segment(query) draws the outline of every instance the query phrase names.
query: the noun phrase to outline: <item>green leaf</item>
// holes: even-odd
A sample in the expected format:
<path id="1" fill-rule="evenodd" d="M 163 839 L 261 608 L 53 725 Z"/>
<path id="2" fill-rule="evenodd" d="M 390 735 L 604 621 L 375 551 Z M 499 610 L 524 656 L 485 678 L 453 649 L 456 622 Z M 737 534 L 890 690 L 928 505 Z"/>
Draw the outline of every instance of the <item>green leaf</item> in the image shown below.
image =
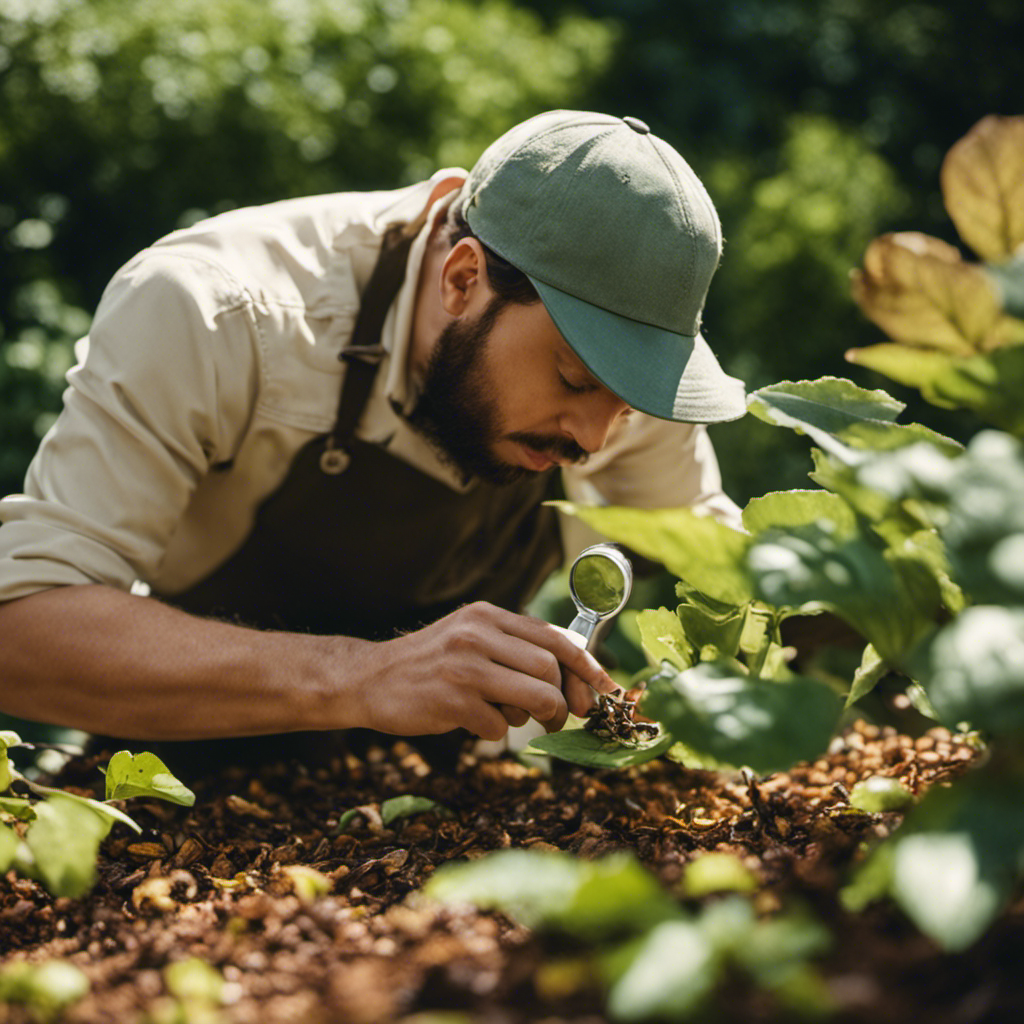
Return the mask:
<path id="1" fill-rule="evenodd" d="M 758 879 L 737 855 L 726 853 L 703 853 L 688 863 L 685 868 L 682 880 L 682 891 L 685 896 L 692 898 L 698 898 L 718 892 L 752 892 L 758 889 Z"/>
<path id="2" fill-rule="evenodd" d="M 957 354 L 936 349 L 926 349 L 893 342 L 884 342 L 873 345 L 849 350 L 844 354 L 847 361 L 874 371 L 902 385 L 917 388 L 923 391 L 929 387 L 932 380 L 953 365 L 958 358 Z"/>
<path id="3" fill-rule="evenodd" d="M 85 997 L 90 992 L 90 985 L 84 973 L 73 964 L 60 960 L 51 960 L 40 963 L 15 962 L 0 968 L 0 1002 L 17 1003 L 29 1007 L 35 1019 L 46 1022 L 55 1021 L 66 1007 Z"/>
<path id="4" fill-rule="evenodd" d="M 95 879 L 95 868 L 99 845 L 109 828 L 102 817 L 84 801 L 65 794 L 55 794 L 35 806 L 36 817 L 27 830 L 25 841 L 34 858 L 36 870 L 52 895 L 76 898 L 85 895 L 93 886 Z"/>
<path id="5" fill-rule="evenodd" d="M 753 595 L 743 568 L 744 557 L 749 540 L 745 535 L 710 518 L 698 516 L 687 508 L 641 509 L 612 506 L 595 507 L 566 502 L 549 502 L 566 514 L 577 516 L 598 532 L 642 555 L 662 564 L 703 593 L 716 600 L 735 605 L 746 604 Z"/>
<path id="6" fill-rule="evenodd" d="M 426 897 L 443 902 L 467 902 L 485 909 L 498 909 L 530 927 L 555 927 L 586 939 L 649 927 L 651 923 L 679 913 L 673 901 L 668 899 L 655 879 L 629 853 L 614 854 L 597 861 L 586 861 L 569 854 L 512 849 L 497 852 L 467 863 L 450 863 L 440 867 L 424 887 Z"/>
<path id="7" fill-rule="evenodd" d="M 1005 901 L 1011 889 L 1011 879 L 991 878 L 983 869 L 973 837 L 965 832 L 954 833 L 920 834 L 905 837 L 897 844 L 894 855 L 892 884 L 894 896 L 918 927 L 947 950 L 958 951 L 972 944 L 985 930 Z"/>
<path id="8" fill-rule="evenodd" d="M 639 1022 L 650 1020 L 685 1020 L 698 1010 L 711 994 L 718 980 L 719 959 L 711 944 L 698 926 L 684 921 L 671 921 L 658 926 L 644 940 L 631 964 L 613 986 L 607 999 L 610 1016 L 617 1021 Z"/>
<path id="9" fill-rule="evenodd" d="M 29 820 L 34 817 L 34 813 L 31 802 L 27 799 L 14 797 L 0 797 L 0 811 L 11 816 L 21 820 Z"/>
<path id="10" fill-rule="evenodd" d="M 940 601 L 938 585 L 932 573 L 917 561 L 880 551 L 867 535 L 841 541 L 817 526 L 797 528 L 787 533 L 767 533 L 756 539 L 750 550 L 749 565 L 760 598 L 776 606 L 790 607 L 807 612 L 825 609 L 833 611 L 861 633 L 887 662 L 897 666 L 908 650 L 931 629 Z"/>
<path id="11" fill-rule="evenodd" d="M 942 407 L 969 409 L 985 422 L 1020 436 L 1024 433 L 1024 348 L 1016 344 L 958 361 L 930 379 L 922 394 L 929 401 Z"/>
<path id="12" fill-rule="evenodd" d="M 195 794 L 172 775 L 162 760 L 153 753 L 143 752 L 136 754 L 123 750 L 113 755 L 106 769 L 106 799 L 125 799 L 133 797 L 145 797 L 156 798 L 187 807 L 194 806 Z"/>
<path id="13" fill-rule="evenodd" d="M 855 784 L 850 794 L 850 805 L 860 810 L 871 813 L 878 813 L 903 810 L 913 803 L 913 795 L 897 778 L 875 775 L 866 778 Z"/>
<path id="14" fill-rule="evenodd" d="M 5 873 L 13 864 L 17 850 L 21 840 L 17 832 L 6 824 L 0 822 L 0 874 Z"/>
<path id="15" fill-rule="evenodd" d="M 568 762 L 588 767 L 620 769 L 646 763 L 667 752 L 674 742 L 670 736 L 662 736 L 642 743 L 636 747 L 623 745 L 611 740 L 602 739 L 586 729 L 564 729 L 558 732 L 548 734 L 532 739 L 525 753 L 544 753 Z"/>
<path id="16" fill-rule="evenodd" d="M 856 531 L 856 518 L 850 506 L 838 495 L 822 490 L 793 490 L 772 493 L 751 500 L 742 513 L 744 526 L 754 536 L 772 529 L 790 529 L 795 527 L 825 523 L 828 531 L 839 537 L 852 536 Z"/>
<path id="17" fill-rule="evenodd" d="M 430 812 L 443 816 L 450 815 L 450 811 L 437 801 L 421 796 L 403 795 L 382 801 L 381 810 L 381 818 L 385 827 L 389 826 L 395 821 L 418 814 Z M 339 821 L 339 830 L 342 822 Z"/>
<path id="18" fill-rule="evenodd" d="M 950 728 L 966 721 L 976 728 L 997 735 L 1018 733 L 1024 730 L 1024 675 L 1019 667 L 1024 663 L 1024 609 L 980 605 L 968 608 L 956 619 L 931 636 L 910 659 L 910 671 L 923 687 L 940 720 Z"/>
<path id="19" fill-rule="evenodd" d="M 164 977 L 169 992 L 177 998 L 189 1002 L 217 1006 L 224 1001 L 225 982 L 220 973 L 208 963 L 196 957 L 169 964 L 164 970 Z"/>
<path id="20" fill-rule="evenodd" d="M 827 747 L 837 725 L 842 708 L 841 699 L 826 685 L 810 678 L 795 677 L 785 682 L 768 681 L 737 673 L 727 664 L 703 663 L 673 677 L 662 674 L 651 679 L 642 700 L 642 712 L 660 721 L 677 740 L 700 753 L 733 765 L 747 765 L 759 774 L 784 769 L 799 761 L 815 759 Z"/>
<path id="21" fill-rule="evenodd" d="M 961 951 L 977 940 L 1011 897 L 1024 859 L 1024 808 L 1020 800 L 1020 779 L 996 778 L 982 771 L 961 781 L 955 788 L 933 788 L 905 820 L 897 834 L 876 850 L 843 896 L 844 905 L 857 912 L 869 902 L 890 893 L 921 930 L 946 950 Z"/>
<path id="22" fill-rule="evenodd" d="M 718 650 L 723 656 L 732 657 L 738 653 L 746 621 L 746 609 L 742 608 L 733 609 L 728 615 L 711 614 L 704 605 L 684 602 L 678 606 L 676 617 L 681 625 L 681 629 L 691 645 L 699 651 L 712 647 Z M 684 669 L 690 665 L 676 666 Z"/>
<path id="23" fill-rule="evenodd" d="M 852 685 L 846 700 L 847 708 L 866 695 L 871 692 L 888 670 L 888 666 L 871 644 L 865 646 L 861 662 L 854 676 Z"/>
<path id="24" fill-rule="evenodd" d="M 786 427 L 807 434 L 824 447 L 829 447 L 831 438 L 850 426 L 863 420 L 893 421 L 905 406 L 881 390 L 869 391 L 841 378 L 825 377 L 813 381 L 783 382 L 753 391 L 748 402 L 748 411 L 768 424 Z"/>
<path id="25" fill-rule="evenodd" d="M 647 609 L 639 612 L 636 618 L 636 625 L 639 630 L 644 651 L 656 664 L 666 659 L 678 669 L 690 667 L 693 663 L 689 642 L 678 615 L 662 606 L 657 609 Z"/>
<path id="26" fill-rule="evenodd" d="M 5 748 L 21 745 L 23 742 L 19 735 L 15 732 L 10 730 L 0 730 L 0 747 Z"/>
<path id="27" fill-rule="evenodd" d="M 359 808 L 350 808 L 341 814 L 334 832 L 335 835 L 339 835 L 345 831 L 349 825 L 361 812 Z"/>
<path id="28" fill-rule="evenodd" d="M 990 264 L 985 269 L 998 288 L 1005 312 L 1017 318 L 1024 318 L 1024 255 L 1008 262 L 1000 264 Z"/>

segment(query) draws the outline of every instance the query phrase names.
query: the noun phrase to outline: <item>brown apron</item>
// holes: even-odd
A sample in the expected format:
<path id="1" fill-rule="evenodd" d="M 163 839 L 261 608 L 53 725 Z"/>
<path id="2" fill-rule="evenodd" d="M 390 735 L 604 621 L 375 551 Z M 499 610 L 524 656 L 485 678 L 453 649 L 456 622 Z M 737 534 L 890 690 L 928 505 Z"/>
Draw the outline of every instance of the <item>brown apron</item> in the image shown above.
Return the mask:
<path id="1" fill-rule="evenodd" d="M 555 511 L 540 504 L 555 493 L 558 473 L 550 471 L 514 485 L 498 486 L 480 481 L 461 494 L 354 435 L 383 354 L 378 341 L 386 314 L 402 282 L 413 233 L 397 225 L 387 232 L 381 254 L 365 291 L 351 341 L 339 357 L 348 362 L 335 427 L 329 435 L 312 440 L 300 451 L 282 485 L 259 509 L 253 530 L 240 549 L 208 577 L 178 595 L 156 595 L 184 610 L 260 628 L 343 635 L 382 641 L 434 621 L 470 601 L 483 600 L 518 611 L 563 558 Z M 211 742 L 221 756 L 253 744 L 234 741 L 207 741 L 183 746 L 192 755 Z M 262 737 L 260 747 L 277 757 L 281 741 L 293 749 L 305 749 L 281 737 Z"/>

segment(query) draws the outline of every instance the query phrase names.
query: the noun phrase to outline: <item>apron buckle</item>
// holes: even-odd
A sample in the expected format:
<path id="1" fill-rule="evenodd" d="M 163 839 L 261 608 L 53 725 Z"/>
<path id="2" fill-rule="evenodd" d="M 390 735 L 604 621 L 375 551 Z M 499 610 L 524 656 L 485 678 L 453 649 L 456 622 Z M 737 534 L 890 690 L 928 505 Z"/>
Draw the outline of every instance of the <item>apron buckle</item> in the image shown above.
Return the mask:
<path id="1" fill-rule="evenodd" d="M 327 475 L 338 475 L 346 470 L 352 458 L 344 449 L 336 447 L 333 436 L 329 436 L 319 460 L 320 470 Z"/>

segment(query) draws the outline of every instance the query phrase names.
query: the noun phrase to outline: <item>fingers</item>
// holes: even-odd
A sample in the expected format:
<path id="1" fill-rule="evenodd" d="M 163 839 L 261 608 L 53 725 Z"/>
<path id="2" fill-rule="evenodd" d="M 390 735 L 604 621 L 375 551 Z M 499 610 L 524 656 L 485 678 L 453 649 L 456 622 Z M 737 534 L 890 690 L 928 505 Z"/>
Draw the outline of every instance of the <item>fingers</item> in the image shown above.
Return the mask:
<path id="1" fill-rule="evenodd" d="M 551 653 L 563 667 L 599 693 L 608 693 L 618 690 L 618 686 L 592 655 L 582 647 L 578 647 L 569 637 L 548 623 L 528 616 L 521 616 L 510 613 L 511 621 L 504 625 L 505 631 Z"/>
<path id="2" fill-rule="evenodd" d="M 595 692 L 590 686 L 573 673 L 567 672 L 565 678 L 563 689 L 569 711 L 574 715 L 580 718 L 585 718 L 596 703 Z"/>
<path id="3" fill-rule="evenodd" d="M 510 727 L 520 727 L 526 724 L 530 719 L 528 712 L 509 704 L 502 704 L 498 708 Z"/>

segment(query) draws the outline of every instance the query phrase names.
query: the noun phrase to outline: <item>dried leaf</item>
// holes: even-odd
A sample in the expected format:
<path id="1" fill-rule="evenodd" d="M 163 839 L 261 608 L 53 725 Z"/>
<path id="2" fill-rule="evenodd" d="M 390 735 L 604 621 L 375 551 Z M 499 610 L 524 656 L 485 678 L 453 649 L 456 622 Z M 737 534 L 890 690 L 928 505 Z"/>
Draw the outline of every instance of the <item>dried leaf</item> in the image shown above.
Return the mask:
<path id="1" fill-rule="evenodd" d="M 940 180 L 946 207 L 963 241 L 985 261 L 1000 262 L 1010 257 L 1024 241 L 1024 116 L 1006 117 L 990 115 L 978 122 L 947 154 L 941 170 Z"/>
<path id="2" fill-rule="evenodd" d="M 979 266 L 964 262 L 955 248 L 939 240 L 917 232 L 885 234 L 872 242 L 865 253 L 863 270 L 852 272 L 852 295 L 866 315 L 896 341 L 928 350 L 939 350 L 961 357 L 998 347 L 1012 338 L 1012 321 L 1003 314 L 997 290 Z"/>

